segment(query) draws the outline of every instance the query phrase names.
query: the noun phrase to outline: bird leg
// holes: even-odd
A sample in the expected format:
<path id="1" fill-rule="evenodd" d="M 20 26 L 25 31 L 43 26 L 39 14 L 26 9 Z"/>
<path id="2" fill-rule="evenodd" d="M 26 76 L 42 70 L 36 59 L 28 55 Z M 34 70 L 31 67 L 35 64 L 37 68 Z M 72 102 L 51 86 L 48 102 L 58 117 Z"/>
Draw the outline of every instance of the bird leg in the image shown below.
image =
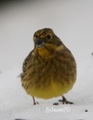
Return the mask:
<path id="1" fill-rule="evenodd" d="M 59 102 L 62 102 L 64 104 L 74 104 L 74 103 L 69 101 L 63 96 L 62 95 L 62 100 L 59 100 Z"/>
<path id="2" fill-rule="evenodd" d="M 33 101 L 33 105 L 39 104 L 40 103 L 36 102 L 34 97 L 32 95 Z"/>

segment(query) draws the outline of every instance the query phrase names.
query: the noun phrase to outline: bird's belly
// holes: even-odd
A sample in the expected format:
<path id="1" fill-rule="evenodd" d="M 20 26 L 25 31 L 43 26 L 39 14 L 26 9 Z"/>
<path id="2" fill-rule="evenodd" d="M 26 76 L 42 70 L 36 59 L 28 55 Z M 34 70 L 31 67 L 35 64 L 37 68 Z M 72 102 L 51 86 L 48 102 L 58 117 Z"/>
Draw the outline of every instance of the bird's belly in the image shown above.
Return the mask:
<path id="1" fill-rule="evenodd" d="M 64 65 L 63 63 L 57 62 L 55 61 L 57 60 L 52 60 L 54 61 L 50 62 L 47 64 L 41 65 L 43 64 L 38 64 L 38 66 L 34 66 L 34 68 L 32 67 L 30 68 L 27 74 L 24 74 L 24 79 L 22 79 L 22 84 L 27 93 L 32 96 L 36 96 L 35 97 L 47 99 L 60 96 L 68 92 L 73 86 L 75 82 L 76 78 L 76 73 L 72 71 L 74 70 L 72 68 L 73 66 L 69 65 L 70 64 Z M 67 69 L 70 68 L 67 66 L 70 66 L 71 67 L 71 69 Z"/>
<path id="2" fill-rule="evenodd" d="M 27 88 L 25 88 L 26 91 L 29 95 L 34 96 L 40 98 L 47 99 L 60 96 L 68 92 L 73 86 L 74 82 L 70 80 L 70 82 L 69 83 L 65 82 L 63 83 L 65 84 L 61 83 L 63 84 L 56 82 L 52 81 L 46 85 L 45 83 L 44 87 L 41 83 L 41 85 L 37 84 L 37 86 L 33 84 L 34 85 L 29 84 Z"/>

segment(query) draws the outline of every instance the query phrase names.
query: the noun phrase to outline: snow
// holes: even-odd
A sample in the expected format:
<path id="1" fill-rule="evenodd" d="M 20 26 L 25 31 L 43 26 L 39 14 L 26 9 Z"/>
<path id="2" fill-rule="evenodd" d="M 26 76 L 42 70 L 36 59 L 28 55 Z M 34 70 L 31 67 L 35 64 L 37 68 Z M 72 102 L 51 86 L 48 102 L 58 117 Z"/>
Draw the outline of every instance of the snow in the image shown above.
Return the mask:
<path id="1" fill-rule="evenodd" d="M 57 0 L 53 1 L 45 1 L 39 0 L 41 1 L 32 1 L 21 3 L 13 3 L 9 5 L 4 6 L 0 11 L 0 120 L 15 120 L 19 119 L 30 120 L 52 120 L 50 119 L 57 120 L 91 120 L 93 117 L 93 53 L 93 12 L 93 0 L 84 0 L 80 1 L 74 0 L 66 0 L 68 1 L 63 0 L 58 2 Z M 53 105 L 54 102 L 57 102 L 60 97 L 47 100 L 40 99 L 36 99 L 40 104 L 34 106 L 31 96 L 27 95 L 25 91 L 22 87 L 20 77 L 18 77 L 22 70 L 22 64 L 24 59 L 33 48 L 33 42 L 32 38 L 35 31 L 39 29 L 44 27 L 48 27 L 52 28 L 55 32 L 62 40 L 67 47 L 71 50 L 75 57 L 77 62 L 77 68 L 78 72 L 77 77 L 77 81 L 75 85 L 72 90 L 65 95 L 67 99 L 76 103 L 72 105 L 62 105 L 60 102 L 60 105 L 56 106 Z"/>

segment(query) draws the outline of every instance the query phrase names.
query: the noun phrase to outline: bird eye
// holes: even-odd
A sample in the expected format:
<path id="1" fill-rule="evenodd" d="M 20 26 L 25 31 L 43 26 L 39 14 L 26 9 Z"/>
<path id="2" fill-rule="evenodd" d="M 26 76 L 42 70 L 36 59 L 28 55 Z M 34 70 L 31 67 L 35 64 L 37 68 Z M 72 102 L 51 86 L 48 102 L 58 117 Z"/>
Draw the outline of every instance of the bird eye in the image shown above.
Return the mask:
<path id="1" fill-rule="evenodd" d="M 51 33 L 50 35 L 49 33 L 47 36 L 48 39 L 51 39 L 52 37 Z"/>

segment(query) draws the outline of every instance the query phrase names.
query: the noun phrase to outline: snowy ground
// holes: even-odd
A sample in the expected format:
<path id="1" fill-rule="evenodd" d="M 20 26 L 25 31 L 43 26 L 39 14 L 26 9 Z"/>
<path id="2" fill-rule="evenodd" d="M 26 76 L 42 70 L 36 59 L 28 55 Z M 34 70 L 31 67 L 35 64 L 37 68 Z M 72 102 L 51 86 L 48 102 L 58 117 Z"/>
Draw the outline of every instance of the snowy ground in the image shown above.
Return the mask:
<path id="1" fill-rule="evenodd" d="M 57 120 L 91 120 L 93 117 L 93 55 L 91 54 L 93 51 L 93 0 L 66 0 L 44 1 L 38 0 L 40 1 L 23 3 L 17 3 L 10 5 L 3 6 L 0 10 L 0 120 L 15 120 L 19 119 L 30 120 L 52 120 L 50 119 Z M 32 98 L 26 94 L 24 90 L 21 86 L 20 78 L 18 76 L 21 72 L 22 63 L 24 59 L 33 48 L 33 39 L 32 41 L 33 34 L 36 30 L 44 27 L 48 27 L 52 28 L 59 37 L 60 37 L 67 47 L 71 50 L 75 57 L 77 62 L 78 75 L 77 76 L 77 81 L 74 87 L 70 92 L 65 95 L 67 98 L 75 103 L 74 105 L 63 105 L 61 104 L 57 106 L 53 106 L 52 104 L 61 98 L 54 98 L 49 100 L 37 99 L 40 104 L 35 106 L 32 105 Z"/>

